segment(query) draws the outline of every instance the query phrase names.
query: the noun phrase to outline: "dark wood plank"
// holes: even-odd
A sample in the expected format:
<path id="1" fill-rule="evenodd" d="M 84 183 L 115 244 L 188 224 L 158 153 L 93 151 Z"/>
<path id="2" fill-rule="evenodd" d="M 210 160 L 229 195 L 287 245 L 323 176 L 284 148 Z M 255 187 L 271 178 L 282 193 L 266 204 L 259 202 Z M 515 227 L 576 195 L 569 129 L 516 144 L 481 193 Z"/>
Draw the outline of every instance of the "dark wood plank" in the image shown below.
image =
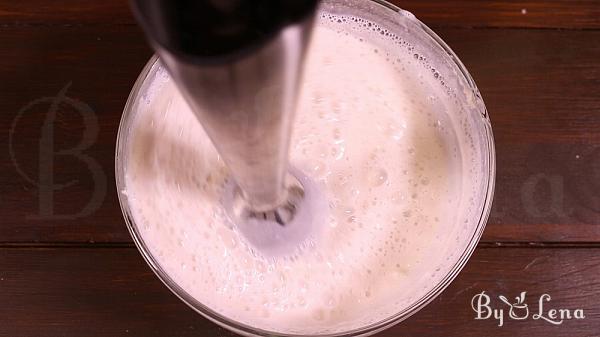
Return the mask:
<path id="1" fill-rule="evenodd" d="M 600 44 L 590 42 L 600 37 L 575 37 L 593 32 L 527 31 L 497 30 L 493 32 L 479 30 L 467 31 L 450 29 L 438 29 L 439 33 L 461 58 L 475 79 L 481 91 L 491 116 L 497 150 L 497 173 L 496 196 L 489 224 L 484 235 L 484 241 L 572 241 L 598 241 L 600 235 L 600 97 L 597 93 L 600 86 Z"/>
<path id="2" fill-rule="evenodd" d="M 210 323 L 184 305 L 157 280 L 134 248 L 109 249 L 0 249 L 0 337 L 29 336 L 44 337 L 117 336 L 191 336 L 222 337 L 234 335 Z M 600 319 L 600 282 L 597 277 L 600 272 L 599 248 L 574 249 L 479 248 L 466 268 L 442 295 L 421 311 L 403 323 L 377 335 L 382 337 L 403 336 L 525 336 L 597 336 Z M 537 312 L 539 295 L 546 293 L 553 298 L 546 304 L 546 310 L 553 308 L 583 309 L 586 318 L 582 320 L 570 320 L 557 327 L 541 320 L 515 321 L 505 317 L 503 328 L 492 320 L 474 320 L 475 314 L 471 307 L 471 298 L 483 291 L 490 295 L 496 308 L 505 308 L 505 316 L 509 313 L 496 296 L 503 295 L 511 299 L 523 291 L 527 292 L 526 300 L 532 315 Z"/>
<path id="3" fill-rule="evenodd" d="M 0 64 L 0 142 L 3 146 L 0 152 L 0 224 L 0 242 L 129 242 L 130 238 L 123 224 L 114 187 L 114 148 L 117 128 L 121 112 L 134 80 L 151 53 L 137 26 L 85 26 L 81 27 L 31 27 L 24 29 L 17 27 L 0 27 L 0 43 L 4 51 Z M 497 144 L 498 179 L 494 210 L 483 241 L 600 242 L 600 97 L 597 92 L 600 85 L 600 43 L 600 31 L 498 30 L 444 29 L 437 29 L 463 60 L 479 85 L 491 116 Z M 53 142 L 43 141 L 42 128 L 53 100 L 45 97 L 55 97 L 66 87 L 66 96 L 89 106 L 98 121 L 90 120 L 87 126 L 97 126 L 98 133 L 92 145 L 82 152 L 101 168 L 92 168 L 74 156 L 55 154 L 53 165 L 40 159 L 40 153 L 70 149 L 77 145 L 88 131 L 81 113 L 81 105 L 68 100 L 59 106 L 55 123 Z M 51 190 L 52 184 L 69 184 L 66 188 L 54 186 L 53 200 L 40 196 L 44 189 Z M 98 200 L 92 202 L 89 214 L 78 214 L 92 199 L 95 192 Z M 8 136 L 13 135 L 13 158 L 8 150 Z M 40 173 L 46 181 L 39 185 Z"/>
<path id="4" fill-rule="evenodd" d="M 495 198 L 489 222 L 483 237 L 484 242 L 509 241 L 532 242 L 597 242 L 600 238 L 600 146 L 597 142 L 592 144 L 580 143 L 530 143 L 516 144 L 502 140 L 496 142 L 497 152 L 497 173 Z"/>
<path id="5" fill-rule="evenodd" d="M 555 0 L 547 1 L 543 0 L 515 1 L 506 0 L 502 1 L 456 0 L 451 1 L 437 0 L 420 1 L 416 0 L 407 1 L 401 0 L 393 0 L 392 2 L 403 8 L 412 12 L 426 24 L 436 27 L 508 27 L 596 29 L 600 28 L 600 1 L 596 0 Z"/>
<path id="6" fill-rule="evenodd" d="M 50 30 L 43 27 L 34 27 L 24 30 L 17 28 L 0 28 L 0 39 L 4 52 L 4 61 L 0 61 L 0 124 L 2 149 L 0 153 L 1 182 L 0 193 L 0 241 L 119 241 L 130 240 L 123 225 L 114 185 L 114 149 L 118 124 L 125 102 L 137 76 L 152 54 L 136 25 L 124 29 L 117 27 L 107 27 L 83 29 L 63 27 Z M 41 159 L 40 154 L 72 149 L 82 142 L 84 135 L 91 144 L 83 153 L 89 156 L 88 163 L 70 155 L 54 155 L 53 162 Z M 74 101 L 61 100 L 54 124 L 53 134 L 44 139 L 42 129 L 53 103 L 64 89 L 64 96 Z M 9 151 L 9 135 L 13 136 L 12 155 Z M 53 185 L 56 190 L 53 196 L 43 190 L 51 190 Z M 90 212 L 79 214 L 88 204 Z M 83 114 L 90 115 L 90 120 L 83 120 Z"/>
<path id="7" fill-rule="evenodd" d="M 105 24 L 109 25 L 118 24 L 127 24 L 131 25 L 135 23 L 127 0 L 112 0 L 96 1 L 74 0 L 58 0 L 54 1 L 36 0 L 13 1 L 7 0 L 0 0 L 0 23 L 6 25 L 70 25 L 93 24 Z"/>
<path id="8" fill-rule="evenodd" d="M 412 12 L 425 23 L 434 27 L 510 27 L 600 29 L 600 0 L 581 0 L 577 1 L 565 0 L 494 1 L 460 0 L 447 1 L 439 0 L 422 1 L 418 0 L 390 0 L 395 4 Z M 0 4 L 0 24 L 11 25 L 40 25 L 121 24 L 135 24 L 126 0 L 115 0 L 95 1 L 73 0 L 46 1 L 40 0 L 14 1 L 2 0 Z"/>
<path id="9" fill-rule="evenodd" d="M 457 54 L 475 79 L 490 113 L 497 141 L 510 143 L 563 142 L 588 144 L 600 142 L 600 96 L 597 91 L 600 86 L 600 42 L 600 34 L 595 31 L 579 31 L 575 32 L 526 30 L 483 30 L 437 29 L 438 33 Z"/>

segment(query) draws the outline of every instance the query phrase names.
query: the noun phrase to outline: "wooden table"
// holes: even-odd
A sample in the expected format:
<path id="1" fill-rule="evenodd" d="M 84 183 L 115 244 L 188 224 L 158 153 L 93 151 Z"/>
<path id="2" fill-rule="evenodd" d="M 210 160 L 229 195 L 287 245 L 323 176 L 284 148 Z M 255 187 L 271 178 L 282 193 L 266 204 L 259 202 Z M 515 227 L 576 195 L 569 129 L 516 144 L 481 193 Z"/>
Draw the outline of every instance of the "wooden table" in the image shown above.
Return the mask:
<path id="1" fill-rule="evenodd" d="M 130 89 L 151 52 L 124 1 L 43 0 L 1 1 L 0 6 L 0 235 L 0 337 L 111 336 L 233 336 L 194 313 L 167 290 L 150 271 L 132 243 L 121 216 L 114 185 L 114 147 L 120 115 Z M 419 313 L 379 336 L 600 336 L 600 1 L 535 0 L 523 1 L 410 1 L 396 1 L 432 27 L 458 54 L 476 80 L 491 115 L 497 146 L 497 184 L 493 211 L 481 243 L 463 272 L 442 295 Z M 538 311 L 537 299 L 545 292 L 553 297 L 543 308 L 584 309 L 585 320 L 570 319 L 557 326 L 540 319 L 513 320 L 508 317 L 508 309 L 497 297 L 502 294 L 511 300 L 524 290 L 532 315 Z M 505 309 L 503 327 L 495 319 L 476 320 L 470 299 L 484 291 L 491 296 L 493 307 Z"/>

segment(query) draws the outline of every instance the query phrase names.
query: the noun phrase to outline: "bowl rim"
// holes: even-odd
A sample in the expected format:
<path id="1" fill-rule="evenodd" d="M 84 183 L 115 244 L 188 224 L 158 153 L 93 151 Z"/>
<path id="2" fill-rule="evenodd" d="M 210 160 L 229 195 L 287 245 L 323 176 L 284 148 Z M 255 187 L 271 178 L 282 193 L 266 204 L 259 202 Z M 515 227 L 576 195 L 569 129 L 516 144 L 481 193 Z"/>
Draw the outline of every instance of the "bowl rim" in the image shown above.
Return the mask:
<path id="1" fill-rule="evenodd" d="M 350 337 L 369 336 L 386 329 L 405 320 L 420 310 L 441 294 L 457 276 L 464 267 L 473 253 L 480 240 L 490 214 L 495 187 L 496 165 L 496 158 L 494 142 L 491 125 L 487 111 L 480 93 L 474 81 L 464 65 L 448 45 L 434 32 L 411 13 L 396 6 L 384 0 L 367 0 L 373 3 L 380 5 L 412 21 L 430 37 L 441 49 L 445 51 L 464 79 L 478 102 L 487 150 L 488 175 L 483 174 L 487 186 L 478 223 L 465 249 L 447 274 L 431 289 L 410 305 L 395 314 L 377 322 L 353 330 L 337 333 L 314 335 L 321 337 Z M 146 64 L 137 79 L 127 99 L 117 133 L 115 156 L 115 180 L 120 207 L 129 232 L 138 250 L 151 269 L 165 286 L 183 302 L 195 311 L 212 322 L 224 328 L 244 336 L 265 336 L 298 337 L 304 335 L 296 334 L 280 333 L 264 330 L 247 325 L 228 318 L 218 313 L 194 298 L 174 281 L 169 276 L 151 254 L 135 224 L 127 198 L 122 190 L 126 185 L 122 158 L 127 148 L 124 144 L 125 136 L 128 132 L 126 124 L 131 121 L 131 115 L 142 88 L 148 77 L 156 67 L 160 66 L 160 61 L 157 55 L 153 55 Z"/>

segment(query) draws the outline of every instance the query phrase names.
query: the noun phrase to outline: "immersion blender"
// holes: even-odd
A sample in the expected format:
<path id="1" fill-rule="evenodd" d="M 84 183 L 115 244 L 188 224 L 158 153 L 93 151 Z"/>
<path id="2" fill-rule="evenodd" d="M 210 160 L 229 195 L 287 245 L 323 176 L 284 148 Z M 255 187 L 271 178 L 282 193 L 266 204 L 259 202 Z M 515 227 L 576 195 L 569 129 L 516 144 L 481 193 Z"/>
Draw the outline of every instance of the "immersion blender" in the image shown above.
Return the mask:
<path id="1" fill-rule="evenodd" d="M 232 209 L 238 221 L 243 222 L 249 218 L 274 221 L 283 226 L 292 220 L 304 193 L 301 183 L 289 174 L 288 152 L 301 70 L 318 0 L 132 0 L 132 7 L 151 44 L 228 167 L 237 186 Z"/>

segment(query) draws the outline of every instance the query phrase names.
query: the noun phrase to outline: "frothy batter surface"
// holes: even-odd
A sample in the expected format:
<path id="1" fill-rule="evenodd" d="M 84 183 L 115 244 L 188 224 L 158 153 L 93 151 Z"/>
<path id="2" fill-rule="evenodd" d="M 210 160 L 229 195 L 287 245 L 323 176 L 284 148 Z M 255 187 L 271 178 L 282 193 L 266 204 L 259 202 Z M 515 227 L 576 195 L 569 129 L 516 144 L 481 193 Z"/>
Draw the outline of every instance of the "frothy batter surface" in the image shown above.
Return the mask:
<path id="1" fill-rule="evenodd" d="M 354 18 L 323 15 L 318 22 L 309 52 L 291 147 L 291 163 L 315 181 L 329 202 L 328 210 L 321 215 L 322 225 L 311 247 L 293 258 L 267 260 L 253 253 L 228 219 L 220 202 L 229 174 L 206 135 L 164 71 L 159 70 L 150 90 L 138 107 L 130 134 L 129 157 L 126 163 L 126 194 L 143 240 L 162 268 L 191 296 L 222 315 L 251 326 L 278 332 L 312 334 L 352 329 L 383 320 L 409 306 L 434 287 L 457 260 L 465 245 L 459 233 L 472 233 L 475 223 L 467 217 L 468 199 L 475 197 L 469 183 L 478 184 L 477 167 L 470 167 L 472 146 L 457 138 L 454 124 L 450 119 L 456 109 L 438 79 L 407 52 L 399 53 L 400 45 L 390 49 L 368 37 L 385 34 Z"/>

